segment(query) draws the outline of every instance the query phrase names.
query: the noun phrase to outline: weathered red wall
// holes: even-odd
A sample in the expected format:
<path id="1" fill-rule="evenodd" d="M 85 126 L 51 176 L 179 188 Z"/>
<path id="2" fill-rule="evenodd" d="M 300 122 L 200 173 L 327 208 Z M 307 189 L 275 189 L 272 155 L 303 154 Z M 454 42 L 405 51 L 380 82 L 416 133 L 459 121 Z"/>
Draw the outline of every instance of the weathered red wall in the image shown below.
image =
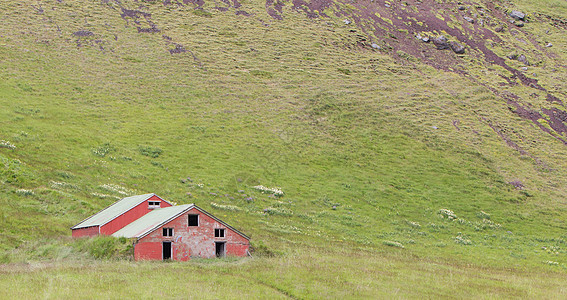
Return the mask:
<path id="1" fill-rule="evenodd" d="M 91 236 L 95 236 L 99 234 L 99 226 L 90 226 L 92 227 L 88 227 L 75 229 L 72 230 L 72 237 L 80 237 Z"/>
<path id="2" fill-rule="evenodd" d="M 100 234 L 106 235 L 110 235 L 121 229 L 127 225 L 148 213 L 154 209 L 148 209 L 148 201 L 160 201 L 160 207 L 168 207 L 172 205 L 162 200 L 158 197 L 154 195 L 147 200 L 141 203 L 113 220 L 102 226 L 100 230 Z"/>
<path id="3" fill-rule="evenodd" d="M 227 256 L 246 256 L 249 248 L 249 241 L 242 236 L 194 208 L 171 221 L 139 240 L 135 247 L 135 259 L 162 259 L 162 241 L 172 241 L 172 259 L 182 261 L 188 260 L 192 257 L 212 258 L 215 257 L 215 241 L 222 242 L 226 242 L 225 247 L 225 252 Z M 195 227 L 188 227 L 188 214 L 199 214 L 199 226 Z M 225 238 L 214 238 L 214 228 L 225 228 Z M 163 227 L 174 228 L 174 237 L 163 237 Z"/>
<path id="4" fill-rule="evenodd" d="M 145 243 L 139 243 L 135 244 L 134 249 L 134 256 L 135 260 L 162 260 L 162 247 L 161 242 L 147 242 Z"/>

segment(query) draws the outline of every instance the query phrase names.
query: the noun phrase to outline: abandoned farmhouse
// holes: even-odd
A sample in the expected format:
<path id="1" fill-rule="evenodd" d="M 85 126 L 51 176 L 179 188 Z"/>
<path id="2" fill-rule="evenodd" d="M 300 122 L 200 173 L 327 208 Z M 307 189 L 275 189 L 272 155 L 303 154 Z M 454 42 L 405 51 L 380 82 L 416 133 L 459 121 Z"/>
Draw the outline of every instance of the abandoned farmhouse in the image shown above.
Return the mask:
<path id="1" fill-rule="evenodd" d="M 179 205 L 174 205 L 154 194 L 146 194 L 123 198 L 71 228 L 73 237 L 83 237 L 101 235 L 109 235 L 132 239 L 134 243 L 134 260 L 165 260 L 169 259 L 183 261 L 188 260 L 192 257 L 210 258 L 228 256 L 246 256 L 249 252 L 249 237 L 207 212 L 193 204 Z"/>

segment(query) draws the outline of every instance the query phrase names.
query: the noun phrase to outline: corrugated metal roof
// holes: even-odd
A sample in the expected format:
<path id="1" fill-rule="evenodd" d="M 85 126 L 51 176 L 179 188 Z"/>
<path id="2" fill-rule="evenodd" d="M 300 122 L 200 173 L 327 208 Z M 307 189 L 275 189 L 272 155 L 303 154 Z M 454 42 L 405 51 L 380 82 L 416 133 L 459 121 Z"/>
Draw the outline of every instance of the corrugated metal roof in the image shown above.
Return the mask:
<path id="1" fill-rule="evenodd" d="M 192 204 L 188 204 L 184 205 L 174 206 L 164 208 L 156 209 L 134 221 L 112 235 L 116 237 L 139 238 L 152 231 L 156 228 L 186 211 L 191 209 L 195 206 Z"/>
<path id="2" fill-rule="evenodd" d="M 105 224 L 129 210 L 131 209 L 155 195 L 154 192 L 150 194 L 138 195 L 124 198 L 107 207 L 96 214 L 84 220 L 80 223 L 71 228 L 74 229 L 95 226 L 100 226 Z"/>
<path id="3" fill-rule="evenodd" d="M 169 221 L 177 217 L 185 212 L 194 208 L 242 236 L 249 240 L 249 237 L 226 223 L 200 208 L 194 204 L 188 204 L 184 205 L 174 206 L 164 208 L 156 209 L 133 222 L 111 235 L 116 237 L 137 238 L 141 238 L 158 228 Z"/>

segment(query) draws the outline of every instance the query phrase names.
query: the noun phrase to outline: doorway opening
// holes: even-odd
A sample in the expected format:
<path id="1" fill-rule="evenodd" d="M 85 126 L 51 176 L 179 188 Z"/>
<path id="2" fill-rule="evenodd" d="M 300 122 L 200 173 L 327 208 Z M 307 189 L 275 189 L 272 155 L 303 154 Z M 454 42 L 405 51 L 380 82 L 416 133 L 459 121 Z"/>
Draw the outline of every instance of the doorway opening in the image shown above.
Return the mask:
<path id="1" fill-rule="evenodd" d="M 215 242 L 215 251 L 216 257 L 224 257 L 225 255 L 225 246 L 226 242 Z"/>
<path id="2" fill-rule="evenodd" d="M 170 241 L 165 241 L 162 243 L 163 247 L 163 260 L 166 260 L 171 259 L 172 254 L 172 250 L 171 243 Z"/>

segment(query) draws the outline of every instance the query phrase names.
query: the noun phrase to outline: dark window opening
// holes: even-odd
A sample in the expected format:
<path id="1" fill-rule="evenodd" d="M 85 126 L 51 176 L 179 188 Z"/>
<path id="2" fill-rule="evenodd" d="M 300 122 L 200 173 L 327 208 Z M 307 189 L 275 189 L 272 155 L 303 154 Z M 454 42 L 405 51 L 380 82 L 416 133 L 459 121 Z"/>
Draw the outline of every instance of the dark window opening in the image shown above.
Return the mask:
<path id="1" fill-rule="evenodd" d="M 215 228 L 215 237 L 218 238 L 224 238 L 225 236 L 225 231 L 226 230 L 217 228 L 216 230 Z"/>
<path id="2" fill-rule="evenodd" d="M 188 215 L 188 226 L 199 226 L 199 215 Z"/>
<path id="3" fill-rule="evenodd" d="M 160 201 L 148 201 L 148 207 L 149 209 L 160 208 Z"/>
<path id="4" fill-rule="evenodd" d="M 163 236 L 168 237 L 172 237 L 173 235 L 173 228 L 163 228 Z"/>
<path id="5" fill-rule="evenodd" d="M 215 253 L 216 257 L 224 257 L 225 255 L 225 242 L 215 242 Z"/>
<path id="6" fill-rule="evenodd" d="M 171 259 L 172 253 L 172 251 L 171 242 L 164 242 L 162 243 L 163 247 L 163 260 L 166 260 Z"/>

